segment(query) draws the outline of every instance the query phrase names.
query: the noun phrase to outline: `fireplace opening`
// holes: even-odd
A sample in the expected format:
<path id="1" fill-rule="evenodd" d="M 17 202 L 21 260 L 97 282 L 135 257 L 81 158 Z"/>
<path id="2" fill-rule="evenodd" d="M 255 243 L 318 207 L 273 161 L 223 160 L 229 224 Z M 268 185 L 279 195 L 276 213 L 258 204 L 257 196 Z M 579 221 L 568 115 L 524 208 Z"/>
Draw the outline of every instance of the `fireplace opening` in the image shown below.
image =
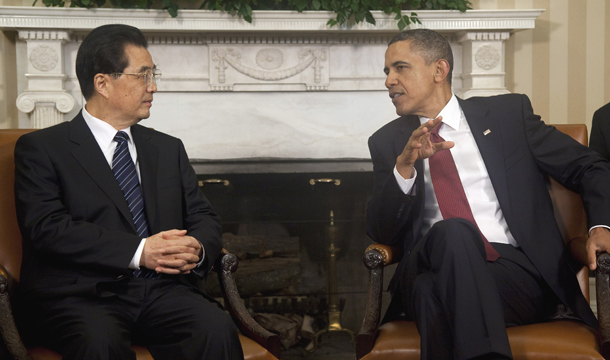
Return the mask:
<path id="1" fill-rule="evenodd" d="M 309 327 L 312 333 L 328 328 L 330 318 L 348 331 L 357 332 L 361 324 L 366 298 L 368 274 L 362 262 L 363 250 L 372 243 L 365 233 L 366 205 L 372 193 L 373 174 L 367 161 L 347 163 L 319 162 L 313 166 L 311 162 L 263 162 L 256 166 L 250 163 L 209 164 L 194 164 L 201 189 L 222 219 L 224 246 L 240 258 L 240 265 L 235 275 L 238 288 L 246 305 L 253 313 L 276 314 L 288 317 L 289 322 L 295 314 L 302 329 Z M 209 277 L 205 287 L 212 296 L 221 297 L 216 277 Z M 271 321 L 267 318 L 257 318 L 258 322 Z M 335 255 L 334 266 L 330 256 Z M 334 276 L 335 284 L 329 281 Z M 284 347 L 291 345 L 287 340 Z"/>

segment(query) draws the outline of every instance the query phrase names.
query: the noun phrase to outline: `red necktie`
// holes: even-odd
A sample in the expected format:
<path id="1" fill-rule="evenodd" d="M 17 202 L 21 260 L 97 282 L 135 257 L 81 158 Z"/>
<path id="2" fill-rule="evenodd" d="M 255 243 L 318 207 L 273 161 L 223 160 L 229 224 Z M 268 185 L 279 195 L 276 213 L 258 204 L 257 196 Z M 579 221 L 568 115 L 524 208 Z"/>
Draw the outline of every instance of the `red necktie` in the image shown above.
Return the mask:
<path id="1" fill-rule="evenodd" d="M 468 220 L 478 228 L 469 204 L 463 187 L 453 158 L 451 153 L 448 149 L 439 151 L 429 158 L 430 175 L 439 206 L 443 219 L 454 218 L 462 218 Z M 491 245 L 480 231 L 479 232 L 484 242 L 487 260 L 494 261 L 499 258 L 499 254 Z M 441 121 L 431 132 L 430 139 L 432 143 L 436 143 L 445 141 L 438 133 L 442 123 Z"/>

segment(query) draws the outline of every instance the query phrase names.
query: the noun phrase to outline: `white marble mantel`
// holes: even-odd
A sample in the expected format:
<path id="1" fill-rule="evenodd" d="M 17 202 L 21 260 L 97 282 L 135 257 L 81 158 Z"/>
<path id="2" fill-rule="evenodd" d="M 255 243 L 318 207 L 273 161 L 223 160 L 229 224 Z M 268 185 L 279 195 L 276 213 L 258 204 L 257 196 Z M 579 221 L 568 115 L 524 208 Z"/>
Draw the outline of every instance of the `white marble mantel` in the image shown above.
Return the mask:
<path id="1" fill-rule="evenodd" d="M 300 159 L 368 159 L 367 139 L 375 130 L 396 116 L 384 85 L 383 60 L 388 41 L 398 30 L 392 15 L 375 12 L 376 26 L 366 23 L 329 27 L 325 24 L 334 14 L 326 12 L 255 11 L 252 24 L 225 13 L 197 10 L 181 10 L 177 18 L 172 18 L 163 10 L 143 10 L 16 7 L 0 6 L 0 30 L 17 33 L 16 55 L 20 114 L 19 127 L 43 127 L 72 118 L 83 105 L 74 68 L 75 55 L 81 40 L 92 29 L 103 24 L 122 23 L 139 27 L 149 39 L 149 49 L 163 76 L 150 118 L 142 123 L 183 139 L 191 158 L 213 160 L 277 158 Z M 507 93 L 504 83 L 505 42 L 514 31 L 534 28 L 535 20 L 544 10 L 472 10 L 465 13 L 454 11 L 418 11 L 421 26 L 442 32 L 452 44 L 455 60 L 453 79 L 454 92 L 462 97 Z"/>

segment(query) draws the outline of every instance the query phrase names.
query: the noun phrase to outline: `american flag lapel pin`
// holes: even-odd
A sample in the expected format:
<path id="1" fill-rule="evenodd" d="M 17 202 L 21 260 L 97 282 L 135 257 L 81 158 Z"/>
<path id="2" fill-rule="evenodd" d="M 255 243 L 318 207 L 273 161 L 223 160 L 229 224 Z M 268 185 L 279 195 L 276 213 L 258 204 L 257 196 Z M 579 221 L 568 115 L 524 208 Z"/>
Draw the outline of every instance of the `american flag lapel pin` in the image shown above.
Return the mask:
<path id="1" fill-rule="evenodd" d="M 491 134 L 491 130 L 489 129 L 485 130 L 483 133 L 485 136 L 489 134 L 490 132 Z"/>

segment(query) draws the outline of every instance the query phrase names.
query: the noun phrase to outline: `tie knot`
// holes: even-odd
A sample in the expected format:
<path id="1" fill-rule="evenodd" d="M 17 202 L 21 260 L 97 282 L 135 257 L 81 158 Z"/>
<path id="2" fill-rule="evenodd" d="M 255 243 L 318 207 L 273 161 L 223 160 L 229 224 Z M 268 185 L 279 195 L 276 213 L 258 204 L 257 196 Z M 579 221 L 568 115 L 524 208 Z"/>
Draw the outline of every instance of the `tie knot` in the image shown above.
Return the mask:
<path id="1" fill-rule="evenodd" d="M 432 129 L 431 134 L 435 134 L 435 135 L 439 133 L 440 127 L 442 126 L 442 122 L 439 123 Z"/>
<path id="2" fill-rule="evenodd" d="M 115 136 L 113 140 L 120 144 L 129 140 L 129 136 L 126 132 L 122 131 L 118 131 Z"/>

